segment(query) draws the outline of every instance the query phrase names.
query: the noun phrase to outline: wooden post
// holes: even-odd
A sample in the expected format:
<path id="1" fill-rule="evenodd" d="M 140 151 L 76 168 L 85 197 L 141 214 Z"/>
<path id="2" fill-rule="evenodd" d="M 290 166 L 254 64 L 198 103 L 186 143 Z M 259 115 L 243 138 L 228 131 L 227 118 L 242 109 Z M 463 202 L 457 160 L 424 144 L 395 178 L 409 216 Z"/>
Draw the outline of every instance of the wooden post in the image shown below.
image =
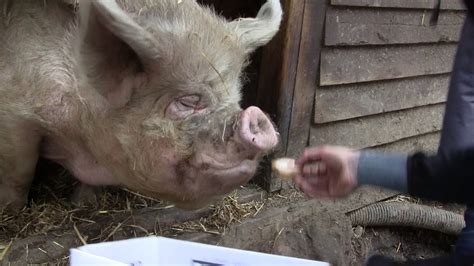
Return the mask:
<path id="1" fill-rule="evenodd" d="M 274 39 L 263 49 L 257 99 L 257 104 L 270 115 L 277 125 L 281 139 L 280 147 L 273 155 L 268 157 L 261 168 L 261 172 L 256 179 L 257 183 L 267 190 L 272 192 L 282 188 L 281 180 L 274 178 L 270 170 L 270 160 L 276 156 L 295 155 L 307 145 L 309 136 L 313 101 L 319 62 L 319 55 L 322 37 L 326 4 L 326 0 L 282 0 L 284 12 L 284 19 L 280 31 Z"/>
<path id="2" fill-rule="evenodd" d="M 295 157 L 299 155 L 309 143 L 309 139 L 311 124 L 313 120 L 313 115 L 315 92 L 319 84 L 319 73 L 321 49 L 323 45 L 323 41 L 325 22 L 325 17 L 328 3 L 327 0 L 306 0 L 301 37 L 302 39 L 300 46 L 295 86 L 294 87 L 294 96 L 292 104 L 292 110 L 288 138 L 286 156 Z"/>

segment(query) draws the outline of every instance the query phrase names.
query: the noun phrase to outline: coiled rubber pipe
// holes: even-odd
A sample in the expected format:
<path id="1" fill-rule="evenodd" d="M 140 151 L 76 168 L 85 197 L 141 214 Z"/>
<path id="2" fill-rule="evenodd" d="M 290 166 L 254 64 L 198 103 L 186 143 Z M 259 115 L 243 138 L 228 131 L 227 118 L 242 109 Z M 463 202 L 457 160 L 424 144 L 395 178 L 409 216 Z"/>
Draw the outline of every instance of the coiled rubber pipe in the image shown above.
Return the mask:
<path id="1" fill-rule="evenodd" d="M 403 202 L 380 202 L 348 213 L 348 214 L 353 226 L 403 226 L 427 229 L 436 231 L 452 235 L 456 235 L 460 233 L 465 224 L 464 220 L 462 215 L 433 207 L 411 203 Z"/>

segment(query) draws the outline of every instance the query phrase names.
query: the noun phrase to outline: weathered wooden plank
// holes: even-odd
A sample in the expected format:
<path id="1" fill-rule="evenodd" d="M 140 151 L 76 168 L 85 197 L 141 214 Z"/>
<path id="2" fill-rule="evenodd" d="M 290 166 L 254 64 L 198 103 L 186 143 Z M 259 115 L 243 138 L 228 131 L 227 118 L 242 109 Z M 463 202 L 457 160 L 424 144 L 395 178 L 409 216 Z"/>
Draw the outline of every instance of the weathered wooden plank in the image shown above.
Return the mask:
<path id="1" fill-rule="evenodd" d="M 284 15 L 283 21 L 278 34 L 263 50 L 259 79 L 257 98 L 257 105 L 270 114 L 273 120 L 276 122 L 281 139 L 280 144 L 281 149 L 274 156 L 281 156 L 285 154 L 287 145 L 289 128 L 291 117 L 291 110 L 298 60 L 303 15 L 305 2 L 298 0 L 282 0 Z M 281 183 L 279 179 L 271 178 L 271 173 L 270 164 L 268 163 L 263 167 L 261 167 L 261 173 L 256 181 L 268 191 L 273 191 L 279 189 Z"/>
<path id="2" fill-rule="evenodd" d="M 395 8 L 406 8 L 429 9 L 434 9 L 436 6 L 437 0 L 331 0 L 332 5 L 352 6 L 367 7 L 372 7 Z M 462 0 L 445 0 L 441 2 L 441 9 L 446 10 L 446 9 L 455 10 L 462 10 L 466 9 L 464 4 Z"/>
<path id="3" fill-rule="evenodd" d="M 426 135 L 417 136 L 405 139 L 391 143 L 379 146 L 373 147 L 371 149 L 376 151 L 389 152 L 395 152 L 412 153 L 416 152 L 421 151 L 429 153 L 435 153 L 438 148 L 440 137 L 440 132 L 433 132 L 435 133 L 424 134 Z"/>
<path id="4" fill-rule="evenodd" d="M 341 48 L 324 48 L 321 57 L 321 66 L 320 85 L 333 85 L 382 80 L 410 77 L 432 74 L 450 73 L 453 61 L 456 50 L 457 44 L 437 44 L 435 45 L 422 45 L 406 46 L 384 47 L 363 47 Z"/>
<path id="5" fill-rule="evenodd" d="M 326 144 L 341 145 L 357 148 L 365 148 L 389 143 L 406 138 L 441 130 L 444 104 L 435 105 L 379 115 L 345 121 L 313 126 L 311 130 L 310 144 L 313 146 Z"/>
<path id="6" fill-rule="evenodd" d="M 465 16 L 465 12 L 455 11 L 441 12 L 436 26 L 430 26 L 429 23 L 432 13 L 420 10 L 380 9 L 376 10 L 370 9 L 353 9 L 331 8 L 327 12 L 325 42 L 325 46 L 358 45 L 409 44 L 420 43 L 451 42 L 458 41 Z"/>
<path id="7" fill-rule="evenodd" d="M 323 123 L 353 118 L 416 107 L 445 102 L 450 78 L 449 74 L 443 74 L 442 75 L 418 77 L 413 78 L 357 84 L 322 87 L 316 91 L 315 104 L 315 123 Z"/>
<path id="8" fill-rule="evenodd" d="M 311 110 L 312 110 L 315 92 L 316 82 L 319 73 L 320 51 L 322 46 L 322 42 L 327 2 L 326 0 L 306 0 L 305 11 L 303 21 L 302 34 L 300 47 L 300 51 L 296 76 L 296 82 L 294 88 L 294 96 L 292 106 L 292 114 L 291 118 L 287 149 L 287 156 L 295 156 L 301 152 L 308 144 L 311 123 L 313 119 Z"/>

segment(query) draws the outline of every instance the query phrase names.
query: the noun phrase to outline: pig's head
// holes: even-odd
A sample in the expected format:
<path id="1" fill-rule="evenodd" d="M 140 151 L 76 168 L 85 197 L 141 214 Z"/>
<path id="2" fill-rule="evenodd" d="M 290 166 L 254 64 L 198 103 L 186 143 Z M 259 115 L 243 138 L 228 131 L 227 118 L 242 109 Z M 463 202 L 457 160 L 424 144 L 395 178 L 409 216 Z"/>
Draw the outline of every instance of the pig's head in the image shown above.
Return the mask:
<path id="1" fill-rule="evenodd" d="M 120 184 L 149 195 L 171 201 L 184 208 L 199 207 L 213 199 L 226 194 L 246 182 L 255 174 L 259 159 L 277 147 L 279 138 L 270 119 L 256 106 L 242 110 L 239 104 L 241 99 L 242 73 L 252 52 L 272 39 L 278 30 L 282 15 L 280 0 L 268 0 L 261 9 L 256 17 L 229 21 L 217 15 L 210 9 L 200 6 L 193 0 L 137 0 L 124 1 L 98 0 L 88 2 L 82 1 L 80 8 L 80 36 L 77 47 L 82 86 L 98 92 L 102 100 L 97 102 L 107 108 L 100 108 L 101 112 L 86 118 L 100 124 L 88 129 L 88 147 L 98 162 L 110 171 Z"/>

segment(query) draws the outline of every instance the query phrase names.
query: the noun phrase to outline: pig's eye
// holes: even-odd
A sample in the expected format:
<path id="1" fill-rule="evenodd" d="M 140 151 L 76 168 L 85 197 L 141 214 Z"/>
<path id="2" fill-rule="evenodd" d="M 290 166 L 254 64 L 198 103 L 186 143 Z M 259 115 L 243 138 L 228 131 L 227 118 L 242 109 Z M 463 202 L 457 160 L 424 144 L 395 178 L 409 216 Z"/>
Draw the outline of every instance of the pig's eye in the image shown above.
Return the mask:
<path id="1" fill-rule="evenodd" d="M 179 102 L 183 107 L 188 108 L 197 109 L 199 106 L 199 102 L 200 104 L 201 97 L 197 95 L 193 95 L 189 96 L 185 96 L 178 99 Z"/>
<path id="2" fill-rule="evenodd" d="M 200 95 L 189 95 L 185 96 L 173 100 L 167 108 L 165 114 L 167 118 L 175 120 L 183 119 L 191 115 L 199 112 L 205 109 L 205 105 L 203 104 Z"/>

